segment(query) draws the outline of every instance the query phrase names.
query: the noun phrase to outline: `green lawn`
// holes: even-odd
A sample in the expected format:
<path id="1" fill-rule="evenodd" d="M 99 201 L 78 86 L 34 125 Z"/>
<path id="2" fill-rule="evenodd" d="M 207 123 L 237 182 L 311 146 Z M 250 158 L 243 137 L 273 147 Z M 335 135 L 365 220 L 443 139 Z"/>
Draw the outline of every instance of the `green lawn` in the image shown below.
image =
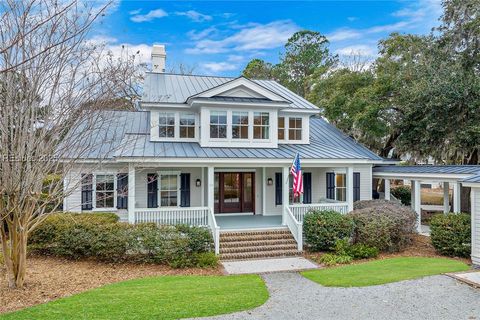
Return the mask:
<path id="1" fill-rule="evenodd" d="M 119 319 L 174 319 L 190 317 L 208 316 L 229 313 L 253 308 L 262 305 L 268 298 L 268 292 L 261 278 L 256 275 L 242 275 L 240 276 L 167 276 L 146 278 L 122 282 L 109 285 L 55 301 L 0 316 L 0 319 Z"/>
<path id="2" fill-rule="evenodd" d="M 324 286 L 339 287 L 356 287 L 376 285 L 404 280 L 445 273 L 468 270 L 469 266 L 459 261 L 445 258 L 407 257 L 400 257 L 387 259 L 371 261 L 369 262 L 326 269 L 306 271 L 301 273 L 305 277 Z"/>

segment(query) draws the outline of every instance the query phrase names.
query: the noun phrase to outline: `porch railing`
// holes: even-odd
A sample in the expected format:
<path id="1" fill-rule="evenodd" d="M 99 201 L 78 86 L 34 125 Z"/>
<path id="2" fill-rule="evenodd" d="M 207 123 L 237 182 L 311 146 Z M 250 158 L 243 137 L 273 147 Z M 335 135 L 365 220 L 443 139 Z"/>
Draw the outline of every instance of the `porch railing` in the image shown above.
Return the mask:
<path id="1" fill-rule="evenodd" d="M 213 212 L 209 207 L 208 209 L 208 220 L 210 229 L 212 233 L 213 241 L 214 239 L 215 253 L 217 256 L 220 252 L 220 227 L 217 225 L 214 213 Z"/>
<path id="2" fill-rule="evenodd" d="M 328 203 L 304 204 L 294 204 L 289 206 L 290 210 L 298 222 L 303 222 L 303 218 L 307 212 L 312 211 L 322 211 L 331 210 L 339 212 L 343 214 L 348 213 L 348 204 L 344 202 L 332 202 Z"/>
<path id="3" fill-rule="evenodd" d="M 173 225 L 184 224 L 194 226 L 209 226 L 208 216 L 209 214 L 209 207 L 169 207 L 167 208 L 149 208 L 135 209 L 135 223 L 154 223 L 168 225 Z"/>
<path id="4" fill-rule="evenodd" d="M 303 249 L 303 223 L 298 221 L 293 214 L 289 207 L 285 207 L 285 223 L 289 229 L 297 243 L 297 249 L 300 251 L 304 250 Z"/>

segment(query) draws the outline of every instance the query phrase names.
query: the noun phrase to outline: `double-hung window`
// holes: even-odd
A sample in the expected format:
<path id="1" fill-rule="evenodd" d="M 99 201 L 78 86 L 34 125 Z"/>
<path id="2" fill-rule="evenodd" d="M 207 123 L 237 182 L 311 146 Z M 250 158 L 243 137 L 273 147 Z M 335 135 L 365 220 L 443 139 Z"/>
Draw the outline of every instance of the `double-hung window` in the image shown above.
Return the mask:
<path id="1" fill-rule="evenodd" d="M 180 138 L 195 138 L 195 114 L 180 113 L 180 118 L 179 122 L 180 134 L 179 133 Z"/>
<path id="2" fill-rule="evenodd" d="M 160 173 L 160 181 L 159 185 L 160 197 L 160 206 L 178 206 L 179 184 L 178 182 L 179 178 L 179 174 L 169 173 Z"/>
<path id="3" fill-rule="evenodd" d="M 169 112 L 160 112 L 159 115 L 159 137 L 162 138 L 171 138 L 175 137 L 175 113 Z"/>
<path id="4" fill-rule="evenodd" d="M 210 114 L 210 138 L 226 138 L 227 136 L 227 112 L 225 111 L 211 111 Z"/>
<path id="5" fill-rule="evenodd" d="M 285 117 L 278 117 L 278 140 L 285 140 Z"/>
<path id="6" fill-rule="evenodd" d="M 256 139 L 269 139 L 269 113 L 267 112 L 254 112 L 253 131 L 253 138 Z"/>
<path id="7" fill-rule="evenodd" d="M 235 139 L 248 139 L 249 119 L 248 112 L 233 112 L 232 115 L 232 138 Z"/>
<path id="8" fill-rule="evenodd" d="M 114 208 L 115 188 L 114 186 L 115 182 L 115 175 L 111 174 L 100 174 L 96 176 L 96 180 L 95 199 L 96 208 Z"/>
<path id="9" fill-rule="evenodd" d="M 338 172 L 335 176 L 335 196 L 337 201 L 346 201 L 346 174 L 338 174 Z"/>
<path id="10" fill-rule="evenodd" d="M 289 130 L 288 134 L 289 136 L 289 140 L 302 140 L 302 118 L 289 117 Z"/>

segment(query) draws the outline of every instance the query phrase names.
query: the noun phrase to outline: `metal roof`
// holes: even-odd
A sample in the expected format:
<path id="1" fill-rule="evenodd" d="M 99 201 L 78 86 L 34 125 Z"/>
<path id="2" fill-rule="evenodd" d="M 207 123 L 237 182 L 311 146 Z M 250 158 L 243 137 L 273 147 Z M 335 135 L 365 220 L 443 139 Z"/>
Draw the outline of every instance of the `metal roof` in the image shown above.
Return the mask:
<path id="1" fill-rule="evenodd" d="M 479 173 L 475 175 L 467 178 L 463 180 L 462 181 L 462 182 L 471 183 L 479 183 L 480 185 L 480 173 Z"/>
<path id="2" fill-rule="evenodd" d="M 394 165 L 387 166 L 377 166 L 373 168 L 373 173 L 388 173 L 411 174 L 441 174 L 464 175 L 480 173 L 480 165 L 416 165 L 412 166 Z"/>
<path id="3" fill-rule="evenodd" d="M 142 101 L 147 102 L 183 103 L 190 97 L 205 91 L 221 85 L 233 80 L 237 78 L 229 77 L 201 76 L 197 75 L 184 75 L 165 73 L 147 73 L 143 90 Z M 290 108 L 299 109 L 318 109 L 318 107 L 279 84 L 272 80 L 252 80 L 250 80 L 265 88 L 283 97 L 290 102 Z"/>
<path id="4" fill-rule="evenodd" d="M 87 141 L 98 141 L 97 145 L 89 149 L 88 154 L 82 154 L 82 158 L 88 159 L 134 157 L 186 158 L 244 158 L 273 159 L 292 159 L 296 152 L 300 153 L 301 157 L 305 159 L 356 159 L 380 161 L 383 159 L 320 118 L 310 118 L 310 144 L 279 144 L 279 148 L 204 148 L 197 142 L 150 142 L 150 129 L 149 112 L 103 111 L 102 118 L 107 120 L 101 123 L 102 130 L 92 130 L 92 136 L 88 137 Z M 103 139 L 109 143 L 102 143 Z M 76 137 L 74 132 L 71 137 Z"/>

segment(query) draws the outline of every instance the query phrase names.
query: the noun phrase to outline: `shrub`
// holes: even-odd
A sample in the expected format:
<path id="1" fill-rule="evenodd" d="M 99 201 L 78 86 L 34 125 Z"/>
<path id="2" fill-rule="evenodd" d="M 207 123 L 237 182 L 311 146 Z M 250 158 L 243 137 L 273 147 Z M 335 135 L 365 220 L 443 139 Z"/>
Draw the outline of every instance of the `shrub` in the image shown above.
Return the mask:
<path id="1" fill-rule="evenodd" d="M 391 194 L 402 202 L 402 204 L 406 206 L 410 206 L 411 202 L 411 188 L 408 186 L 399 186 L 397 187 L 396 187 L 391 190 Z"/>
<path id="2" fill-rule="evenodd" d="M 203 268 L 207 268 L 216 267 L 218 264 L 218 259 L 216 255 L 212 252 L 203 252 L 195 254 L 195 256 L 196 264 L 195 262 L 196 267 Z"/>
<path id="3" fill-rule="evenodd" d="M 379 252 L 377 248 L 358 243 L 356 244 L 351 244 L 346 238 L 341 240 L 337 240 L 335 244 L 334 250 L 337 255 L 345 256 L 349 256 L 353 259 L 361 259 L 374 258 L 378 256 Z"/>
<path id="4" fill-rule="evenodd" d="M 381 251 L 393 252 L 402 250 L 411 243 L 413 234 L 415 233 L 416 221 L 416 213 L 407 207 L 390 201 L 371 200 L 369 201 L 361 201 L 356 204 L 356 209 L 348 214 L 354 221 L 353 244 L 358 243 L 377 248 Z"/>
<path id="5" fill-rule="evenodd" d="M 306 242 L 313 251 L 330 250 L 338 239 L 350 238 L 353 228 L 353 223 L 350 217 L 335 211 L 313 211 L 306 214 L 304 218 L 304 223 L 303 225 Z"/>
<path id="6" fill-rule="evenodd" d="M 469 214 L 462 213 L 458 214 L 437 215 L 433 217 L 430 224 L 431 232 L 431 238 L 432 244 L 439 253 L 450 256 L 469 257 L 471 252 L 471 218 Z"/>
<path id="7" fill-rule="evenodd" d="M 340 255 L 336 254 L 326 253 L 321 256 L 319 261 L 327 266 L 330 266 L 340 264 L 347 264 L 351 262 L 353 260 L 352 257 L 344 255 Z"/>

